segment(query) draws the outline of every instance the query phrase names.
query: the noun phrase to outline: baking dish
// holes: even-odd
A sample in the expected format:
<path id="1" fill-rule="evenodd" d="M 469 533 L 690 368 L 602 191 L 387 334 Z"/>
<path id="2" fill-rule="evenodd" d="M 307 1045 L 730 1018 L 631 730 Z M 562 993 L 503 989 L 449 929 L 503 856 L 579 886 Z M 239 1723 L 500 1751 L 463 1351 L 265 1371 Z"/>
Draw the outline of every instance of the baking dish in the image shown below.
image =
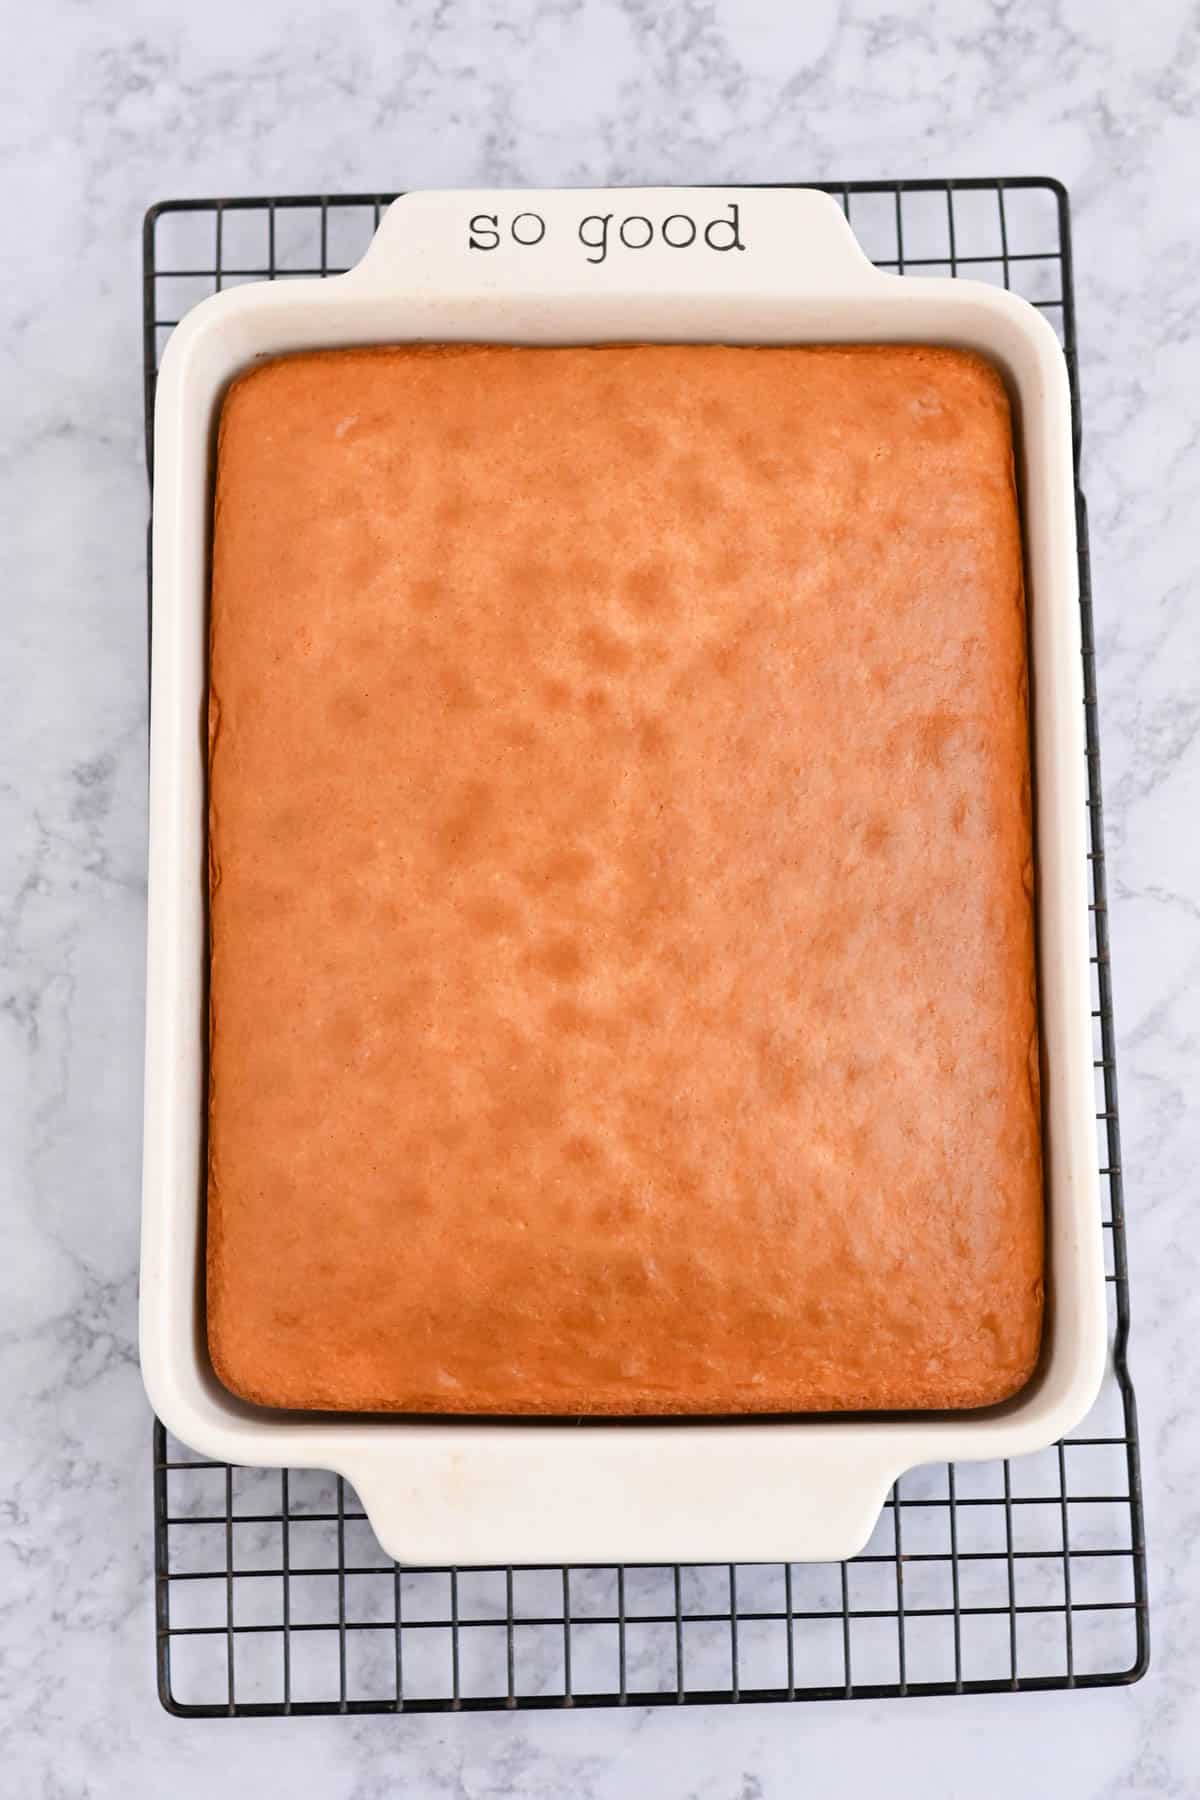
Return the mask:
<path id="1" fill-rule="evenodd" d="M 238 1463 L 334 1468 L 354 1485 L 385 1549 L 404 1562 L 837 1560 L 861 1549 L 896 1475 L 923 1462 L 1002 1457 L 1043 1447 L 1070 1429 L 1090 1406 L 1103 1372 L 1106 1331 L 1089 1021 L 1083 715 L 1069 395 L 1064 361 L 1051 329 L 1033 308 L 1005 291 L 956 280 L 905 280 L 873 269 L 833 200 L 806 190 L 639 190 L 410 194 L 392 206 L 363 262 L 342 278 L 242 287 L 202 303 L 176 329 L 162 362 L 156 409 L 147 1055 L 141 1313 L 142 1364 L 151 1401 L 170 1430 L 199 1452 Z M 1005 1406 L 970 1414 L 587 1426 L 277 1414 L 241 1404 L 215 1381 L 205 1352 L 202 1279 L 205 1008 L 204 729 L 208 533 L 215 420 L 226 383 L 256 358 L 293 349 L 409 339 L 571 343 L 646 339 L 741 342 L 928 341 L 981 350 L 1004 371 L 1014 405 L 1030 599 L 1038 867 L 1038 928 L 1046 1129 L 1049 1303 L 1043 1361 L 1033 1383 Z"/>

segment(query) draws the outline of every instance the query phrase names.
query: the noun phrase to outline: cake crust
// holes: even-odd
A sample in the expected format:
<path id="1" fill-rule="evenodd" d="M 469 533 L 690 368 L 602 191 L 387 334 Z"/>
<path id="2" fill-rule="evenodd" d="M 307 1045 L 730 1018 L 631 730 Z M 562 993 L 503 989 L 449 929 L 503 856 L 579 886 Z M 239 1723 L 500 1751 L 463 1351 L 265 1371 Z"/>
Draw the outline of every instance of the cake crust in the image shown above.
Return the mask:
<path id="1" fill-rule="evenodd" d="M 404 347 L 310 353 L 265 362 L 233 383 L 221 414 L 216 483 L 210 659 L 210 1055 L 206 1305 L 211 1358 L 220 1380 L 249 1401 L 289 1408 L 583 1416 L 966 1408 L 1006 1399 L 1030 1378 L 1042 1338 L 1043 1235 L 1025 617 L 1009 404 L 996 371 L 971 353 L 917 346 L 781 348 L 634 345 L 590 348 Z"/>

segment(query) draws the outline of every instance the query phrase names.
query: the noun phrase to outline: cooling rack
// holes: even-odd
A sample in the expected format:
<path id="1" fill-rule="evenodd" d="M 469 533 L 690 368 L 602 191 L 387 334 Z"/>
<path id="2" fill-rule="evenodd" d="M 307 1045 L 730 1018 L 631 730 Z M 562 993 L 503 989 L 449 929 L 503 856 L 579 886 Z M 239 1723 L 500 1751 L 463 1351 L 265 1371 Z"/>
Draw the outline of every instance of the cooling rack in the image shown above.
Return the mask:
<path id="1" fill-rule="evenodd" d="M 1044 1453 L 1003 1463 L 925 1466 L 896 1483 L 865 1551 L 847 1564 L 400 1568 L 381 1552 L 356 1496 L 342 1479 L 313 1472 L 251 1470 L 204 1462 L 154 1426 L 153 1477 L 158 1691 L 166 1709 L 187 1716 L 345 1714 L 749 1702 L 1096 1687 L 1136 1681 L 1148 1666 L 1148 1606 L 1135 1400 L 1127 1363 L 1129 1308 L 1103 842 L 1095 666 L 1085 501 L 1077 488 L 1090 835 L 1092 1024 L 1111 1353 L 1101 1398 L 1078 1432 Z M 839 198 L 864 249 L 879 265 L 912 276 L 961 274 L 1013 288 L 1045 313 L 1062 340 L 1070 372 L 1078 473 L 1080 422 L 1068 201 L 1062 186 L 1045 178 L 814 184 Z M 155 206 L 145 220 L 143 290 L 147 464 L 152 468 L 153 395 L 161 347 L 184 310 L 212 292 L 246 281 L 337 274 L 360 258 L 392 194 L 179 200 Z"/>

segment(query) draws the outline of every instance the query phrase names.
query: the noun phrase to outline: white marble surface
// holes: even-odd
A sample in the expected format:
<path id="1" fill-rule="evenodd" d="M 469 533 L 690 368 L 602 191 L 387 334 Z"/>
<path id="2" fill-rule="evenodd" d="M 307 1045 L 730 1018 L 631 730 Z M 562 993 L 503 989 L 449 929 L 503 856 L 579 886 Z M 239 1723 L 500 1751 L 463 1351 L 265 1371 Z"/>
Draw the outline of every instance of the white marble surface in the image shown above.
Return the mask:
<path id="1" fill-rule="evenodd" d="M 0 641 L 0 1151 L 7 1232 L 0 1289 L 0 1789 L 24 1797 L 288 1793 L 344 1800 L 381 1794 L 782 1796 L 791 1794 L 1180 1796 L 1200 1791 L 1200 1414 L 1193 1349 L 1200 1334 L 1197 1091 L 1200 1086 L 1200 638 L 1194 595 L 1200 478 L 1200 265 L 1194 191 L 1200 148 L 1200 13 L 1181 0 L 891 1 L 698 0 L 661 8 L 639 0 L 444 0 L 436 6 L 294 2 L 164 8 L 153 0 L 63 0 L 23 16 L 20 54 L 0 60 L 4 230 L 0 258 L 3 625 Z M 138 232 L 144 206 L 165 195 L 469 184 L 740 180 L 1027 171 L 1059 174 L 1075 198 L 1079 319 L 1105 749 L 1115 969 L 1135 1311 L 1134 1360 L 1144 1424 L 1156 1652 L 1151 1677 L 1130 1692 L 657 1714 L 202 1724 L 168 1720 L 153 1695 L 147 1411 L 134 1361 L 144 864 L 144 522 Z"/>

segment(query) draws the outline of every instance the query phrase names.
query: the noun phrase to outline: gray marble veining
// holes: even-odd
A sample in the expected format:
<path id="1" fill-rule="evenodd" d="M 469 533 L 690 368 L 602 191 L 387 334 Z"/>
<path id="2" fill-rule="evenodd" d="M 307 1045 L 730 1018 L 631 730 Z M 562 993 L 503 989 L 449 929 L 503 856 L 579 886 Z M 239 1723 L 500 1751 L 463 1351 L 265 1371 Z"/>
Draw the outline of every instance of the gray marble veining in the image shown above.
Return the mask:
<path id="1" fill-rule="evenodd" d="M 769 1 L 443 0 L 437 5 L 155 7 L 150 0 L 64 1 L 23 18 L 21 54 L 0 61 L 4 232 L 0 271 L 0 515 L 5 603 L 0 669 L 0 1144 L 8 1227 L 0 1283 L 0 1791 L 22 1797 L 240 1794 L 613 1796 L 655 1791 L 710 1800 L 796 1794 L 1184 1796 L 1200 1786 L 1200 1417 L 1192 1368 L 1200 1321 L 1200 1236 L 1193 1213 L 1200 1079 L 1200 632 L 1195 624 L 1196 520 L 1200 507 L 1200 253 L 1193 185 L 1200 154 L 1200 13 L 1183 3 L 822 0 L 794 9 Z M 135 1363 L 145 804 L 144 474 L 137 237 L 143 207 L 164 195 L 439 185 L 772 179 L 1020 172 L 1056 173 L 1071 186 L 1104 745 L 1114 961 L 1135 1312 L 1133 1354 L 1144 1421 L 1156 1659 L 1150 1679 L 1128 1693 L 654 1714 L 203 1724 L 169 1721 L 153 1697 L 147 1414 Z"/>

